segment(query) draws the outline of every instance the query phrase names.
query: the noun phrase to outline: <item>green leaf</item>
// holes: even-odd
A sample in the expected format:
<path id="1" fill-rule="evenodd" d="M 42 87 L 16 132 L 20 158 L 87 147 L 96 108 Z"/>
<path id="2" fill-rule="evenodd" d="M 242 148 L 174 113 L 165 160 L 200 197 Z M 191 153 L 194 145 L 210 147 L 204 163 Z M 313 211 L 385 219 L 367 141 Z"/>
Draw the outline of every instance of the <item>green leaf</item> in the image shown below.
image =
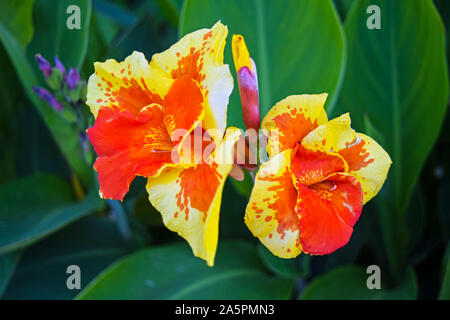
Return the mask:
<path id="1" fill-rule="evenodd" d="M 76 202 L 70 185 L 66 182 L 55 176 L 42 174 L 37 174 L 29 177 L 13 181 L 0 185 L 0 234 L 2 235 L 0 239 L 0 254 L 14 250 L 26 246 L 74 221 L 79 218 L 103 207 L 103 202 L 98 198 L 97 190 L 93 190 L 80 202 Z"/>
<path id="2" fill-rule="evenodd" d="M 156 0 L 156 2 L 161 10 L 167 18 L 170 23 L 176 28 L 178 27 L 179 17 L 179 10 L 173 0 Z"/>
<path id="3" fill-rule="evenodd" d="M 114 222 L 104 217 L 88 216 L 54 234 L 50 237 L 26 249 L 17 269 L 4 295 L 4 299 L 72 299 L 80 290 L 75 289 L 69 290 L 66 285 L 67 278 L 71 275 L 66 273 L 67 267 L 71 265 L 76 265 L 80 267 L 81 275 L 81 288 L 83 289 L 89 282 L 93 278 L 109 265 L 122 256 L 130 252 L 130 247 L 121 237 Z"/>
<path id="4" fill-rule="evenodd" d="M 445 265 L 444 276 L 442 282 L 441 291 L 440 289 L 439 298 L 441 300 L 450 300 L 450 246 L 448 246 L 446 254 L 444 256 L 444 267 Z"/>
<path id="5" fill-rule="evenodd" d="M 260 242 L 258 245 L 258 253 L 260 257 L 264 263 L 266 267 L 281 277 L 290 278 L 305 277 L 309 275 L 310 267 L 310 255 L 302 254 L 297 257 L 293 259 L 283 259 L 278 257 L 274 255 L 263 245 Z"/>
<path id="6" fill-rule="evenodd" d="M 3 25 L 3 27 L 11 31 L 11 36 L 13 37 L 24 47 L 28 44 L 31 39 L 33 35 L 33 24 L 29 23 L 32 18 L 32 13 L 34 0 L 23 0 L 19 1 L 13 0 L 3 0 L 0 4 L 0 21 Z"/>
<path id="7" fill-rule="evenodd" d="M 30 58 L 33 58 L 36 53 L 40 53 L 49 60 L 53 60 L 54 56 L 58 56 L 67 68 L 72 66 L 80 70 L 87 52 L 89 37 L 89 29 L 91 14 L 91 0 L 80 0 L 75 2 L 71 0 L 60 0 L 56 1 L 40 0 L 36 0 L 34 9 L 35 23 L 35 35 L 29 46 L 28 51 Z M 66 24 L 67 20 L 73 13 L 67 13 L 67 8 L 75 3 L 80 9 L 80 29 L 69 29 Z"/>
<path id="8" fill-rule="evenodd" d="M 417 284 L 416 277 L 412 268 L 408 269 L 404 278 L 398 287 L 391 289 L 387 288 L 383 281 L 383 273 L 381 269 L 381 289 L 368 289 L 366 283 L 368 278 L 371 274 L 366 273 L 366 268 L 358 266 L 353 266 L 349 265 L 335 269 L 321 276 L 316 278 L 305 288 L 300 297 L 303 300 L 314 300 L 318 299 L 331 300 L 337 299 L 342 300 L 376 300 L 381 299 L 385 300 L 410 299 L 417 299 Z"/>
<path id="9" fill-rule="evenodd" d="M 444 116 L 448 95 L 448 82 L 445 49 L 444 32 L 442 22 L 432 2 L 428 0 L 419 0 L 408 3 L 401 1 L 371 0 L 362 0 L 354 3 L 346 20 L 345 29 L 347 35 L 348 61 L 344 83 L 337 107 L 338 113 L 351 112 L 352 126 L 359 131 L 365 131 L 364 118 L 369 117 L 372 127 L 385 137 L 384 141 L 379 141 L 390 155 L 393 162 L 387 182 L 378 198 L 385 243 L 393 275 L 399 277 L 405 264 L 407 240 L 404 217 L 412 192 L 422 167 L 438 135 Z M 367 17 L 366 10 L 369 5 L 378 5 L 381 10 L 381 30 L 369 30 L 366 25 Z"/>
<path id="10" fill-rule="evenodd" d="M 217 1 L 201 0 L 186 0 L 180 19 L 180 34 L 183 35 L 201 28 L 210 27 L 219 20 L 229 28 L 229 35 L 225 53 L 225 63 L 230 65 L 230 70 L 235 74 L 231 51 L 231 34 L 240 34 L 244 36 L 251 55 L 255 62 L 258 70 L 261 115 L 261 119 L 274 104 L 290 95 L 307 93 L 311 94 L 316 93 L 329 92 L 327 107 L 331 111 L 338 91 L 345 64 L 345 48 L 343 35 L 338 16 L 330 0 L 317 1 L 301 0 L 291 1 L 281 4 L 277 1 L 267 0 L 221 0 Z M 243 127 L 241 107 L 238 90 L 234 88 L 228 109 L 228 124 Z"/>
<path id="11" fill-rule="evenodd" d="M 334 3 L 336 8 L 339 13 L 340 16 L 343 22 L 345 19 L 352 4 L 354 0 L 333 0 Z"/>
<path id="12" fill-rule="evenodd" d="M 38 80 L 32 66 L 36 64 L 33 60 L 32 65 L 27 58 L 25 51 L 22 45 L 14 35 L 14 31 L 8 28 L 10 24 L 8 19 L 16 15 L 12 9 L 0 17 L 0 39 L 14 66 L 26 94 L 43 118 L 44 121 L 51 132 L 67 161 L 85 186 L 89 185 L 92 180 L 92 169 L 89 168 L 83 158 L 82 152 L 79 143 L 78 132 L 71 126 L 50 106 L 42 100 L 32 91 L 32 87 L 36 85 L 43 85 L 42 81 Z M 32 25 L 31 15 L 28 20 L 22 22 L 25 29 L 28 25 Z M 36 71 L 37 66 L 33 67 Z"/>
<path id="13" fill-rule="evenodd" d="M 193 256 L 192 252 L 185 242 L 146 249 L 129 256 L 117 262 L 106 270 L 95 279 L 78 295 L 77 299 L 245 299 L 285 299 L 290 296 L 293 286 L 293 281 L 268 276 L 265 272 L 258 257 L 254 246 L 243 242 L 222 242 L 218 249 L 215 265 L 212 269 L 206 266 L 205 262 Z"/>
<path id="14" fill-rule="evenodd" d="M 12 276 L 19 261 L 21 255 L 21 251 L 17 251 L 9 254 L 7 254 L 0 256 L 0 298 L 1 298 L 10 280 L 11 276 Z"/>

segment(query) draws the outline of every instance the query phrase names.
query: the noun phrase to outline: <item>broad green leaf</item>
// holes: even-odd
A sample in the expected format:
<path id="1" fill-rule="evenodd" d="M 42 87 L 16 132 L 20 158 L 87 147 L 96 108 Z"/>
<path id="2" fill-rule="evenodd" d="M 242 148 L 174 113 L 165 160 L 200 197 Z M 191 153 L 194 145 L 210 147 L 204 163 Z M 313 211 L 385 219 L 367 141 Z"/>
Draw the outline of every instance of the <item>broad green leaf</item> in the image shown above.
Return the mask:
<path id="1" fill-rule="evenodd" d="M 106 17 L 123 26 L 128 26 L 135 23 L 137 18 L 135 14 L 129 11 L 125 8 L 112 2 L 105 0 L 94 0 L 93 5 L 94 9 L 100 14 Z"/>
<path id="2" fill-rule="evenodd" d="M 72 222 L 81 217 L 101 208 L 104 203 L 99 198 L 96 190 L 88 194 L 81 202 L 77 202 L 70 185 L 56 176 L 37 174 L 32 176 L 0 185 L 0 254 L 12 251 L 30 244 Z"/>
<path id="3" fill-rule="evenodd" d="M 333 0 L 334 6 L 335 4 L 336 9 L 339 13 L 340 16 L 343 22 L 344 21 L 352 4 L 354 0 Z"/>
<path id="4" fill-rule="evenodd" d="M 78 295 L 77 299 L 285 299 L 290 296 L 293 286 L 293 281 L 277 278 L 267 275 L 258 257 L 254 246 L 243 242 L 222 242 L 218 249 L 214 268 L 207 267 L 203 261 L 193 256 L 192 252 L 185 242 L 165 245 L 142 250 L 119 261 L 107 269 L 95 279 Z"/>
<path id="5" fill-rule="evenodd" d="M 88 45 L 90 20 L 91 16 L 91 0 L 80 0 L 75 2 L 71 0 L 36 0 L 34 10 L 35 35 L 28 48 L 29 57 L 32 59 L 36 53 L 40 53 L 51 62 L 56 55 L 67 67 L 73 67 L 80 69 L 86 55 Z M 69 29 L 67 25 L 67 21 L 74 12 L 67 13 L 67 9 L 72 5 L 77 5 L 80 9 L 80 29 Z"/>
<path id="6" fill-rule="evenodd" d="M 0 298 L 1 298 L 10 280 L 10 279 L 14 272 L 19 261 L 21 255 L 21 251 L 17 251 L 12 253 L 6 254 L 0 256 Z"/>
<path id="7" fill-rule="evenodd" d="M 302 254 L 297 257 L 293 259 L 283 259 L 278 257 L 274 255 L 263 245 L 260 242 L 258 245 L 258 253 L 261 259 L 264 263 L 266 267 L 276 274 L 283 277 L 289 278 L 293 278 L 304 277 L 309 276 L 310 268 L 310 255 Z"/>
<path id="8" fill-rule="evenodd" d="M 22 94 L 20 86 L 17 85 L 18 80 L 14 68 L 11 63 L 7 54 L 2 45 L 0 45 L 0 63 L 1 67 L 0 88 L 0 99 L 1 103 L 0 122 L 0 144 L 2 147 L 0 150 L 0 184 L 16 176 L 16 171 L 15 162 L 17 158 L 16 150 L 17 148 L 17 134 L 18 129 L 17 122 L 13 120 L 18 111 L 19 111 L 22 104 L 20 103 Z"/>
<path id="9" fill-rule="evenodd" d="M 450 246 L 448 246 L 446 254 L 444 256 L 444 274 L 442 282 L 441 289 L 439 295 L 439 299 L 442 300 L 450 300 Z"/>
<path id="10" fill-rule="evenodd" d="M 393 274 L 398 277 L 404 265 L 407 242 L 404 217 L 410 197 L 424 162 L 436 139 L 444 117 L 448 96 L 448 81 L 445 54 L 444 32 L 442 22 L 432 2 L 428 0 L 419 0 L 410 2 L 379 0 L 356 0 L 346 19 L 345 28 L 347 38 L 348 60 L 345 78 L 337 107 L 337 114 L 351 112 L 352 126 L 359 131 L 365 131 L 364 118 L 368 117 L 373 128 L 384 136 L 383 141 L 379 141 L 390 155 L 393 162 L 387 182 L 377 199 L 380 207 L 382 230 Z M 367 17 L 366 10 L 369 5 L 379 5 L 381 12 L 381 29 L 369 30 L 366 25 Z"/>
<path id="11" fill-rule="evenodd" d="M 258 71 L 260 97 L 261 119 L 274 104 L 290 95 L 307 93 L 311 94 L 329 92 L 327 107 L 331 111 L 338 91 L 345 64 L 345 46 L 339 19 L 330 0 L 315 1 L 299 0 L 280 3 L 272 0 L 220 0 L 216 1 L 202 0 L 186 0 L 180 20 L 180 34 L 183 35 L 201 28 L 208 28 L 218 21 L 228 26 L 229 34 L 225 52 L 225 63 L 230 65 L 231 72 L 235 75 L 235 70 L 231 52 L 231 35 L 240 33 L 245 37 L 250 53 L 256 64 Z M 235 85 L 228 109 L 228 124 L 243 127 L 241 104 L 235 79 Z"/>
<path id="12" fill-rule="evenodd" d="M 11 31 L 11 36 L 17 39 L 18 43 L 24 47 L 26 46 L 31 39 L 33 35 L 33 24 L 31 23 L 33 6 L 34 0 L 23 0 L 19 1 L 15 0 L 2 0 L 0 4 L 0 20 L 3 27 Z"/>
<path id="13" fill-rule="evenodd" d="M 394 288 L 387 288 L 383 280 L 383 270 L 381 270 L 381 289 L 368 289 L 367 284 L 367 279 L 371 274 L 366 273 L 366 268 L 358 266 L 353 266 L 349 265 L 335 269 L 322 276 L 315 278 L 303 291 L 300 297 L 303 300 L 317 300 L 315 299 L 332 300 L 336 299 L 343 300 L 392 300 L 417 299 L 417 284 L 416 277 L 412 268 L 408 269 L 402 281 L 398 287 Z"/>
<path id="14" fill-rule="evenodd" d="M 178 8 L 176 3 L 172 0 L 156 0 L 156 2 L 161 10 L 167 18 L 170 23 L 175 27 L 177 28 L 178 27 L 179 17 L 179 8 Z"/>
<path id="15" fill-rule="evenodd" d="M 67 274 L 67 266 L 76 265 L 80 267 L 81 275 L 81 290 L 85 287 L 89 282 L 93 278 L 109 265 L 122 256 L 130 252 L 130 247 L 120 236 L 115 223 L 109 219 L 102 217 L 88 216 L 54 234 L 50 237 L 26 249 L 17 269 L 12 278 L 4 295 L 4 299 L 71 299 L 81 291 L 76 289 L 70 290 L 66 286 L 67 279 L 71 274 Z"/>
<path id="16" fill-rule="evenodd" d="M 27 59 L 25 51 L 22 45 L 14 35 L 14 31 L 8 28 L 11 21 L 7 20 L 16 14 L 12 7 L 10 10 L 0 17 L 0 39 L 11 61 L 22 84 L 24 91 L 30 100 L 40 113 L 43 119 L 56 141 L 58 145 L 71 167 L 86 187 L 91 181 L 92 171 L 85 162 L 79 145 L 78 132 L 72 127 L 50 106 L 42 100 L 32 91 L 32 87 L 36 85 L 43 85 L 33 70 L 33 65 L 36 70 L 35 62 Z M 22 22 L 25 29 L 28 25 L 32 25 L 31 15 L 28 20 Z"/>

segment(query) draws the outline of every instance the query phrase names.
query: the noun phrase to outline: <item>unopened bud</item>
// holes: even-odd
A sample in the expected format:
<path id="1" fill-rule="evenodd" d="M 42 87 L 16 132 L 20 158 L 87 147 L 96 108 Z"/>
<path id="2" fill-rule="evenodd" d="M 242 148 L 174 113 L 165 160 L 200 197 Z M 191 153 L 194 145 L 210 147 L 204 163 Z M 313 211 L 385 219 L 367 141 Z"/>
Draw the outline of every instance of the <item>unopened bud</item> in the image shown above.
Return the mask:
<path id="1" fill-rule="evenodd" d="M 56 90 L 60 89 L 64 80 L 63 79 L 63 75 L 59 69 L 55 67 L 56 68 L 53 68 L 50 76 L 46 78 L 46 81 L 52 90 Z"/>
<path id="2" fill-rule="evenodd" d="M 247 129 L 253 129 L 257 131 L 259 130 L 260 123 L 259 104 L 259 98 L 257 78 L 248 67 L 242 67 L 238 72 L 237 76 L 240 95 L 241 99 L 243 118 Z"/>
<path id="3" fill-rule="evenodd" d="M 63 105 L 47 90 L 43 88 L 37 87 L 33 87 L 33 91 L 42 99 L 46 101 L 50 106 L 52 106 L 55 110 L 60 111 L 64 109 Z"/>
<path id="4" fill-rule="evenodd" d="M 35 57 L 37 63 L 40 69 L 44 74 L 45 77 L 49 77 L 51 75 L 52 71 L 52 67 L 48 61 L 44 58 L 43 58 L 41 54 L 36 54 Z"/>
<path id="5" fill-rule="evenodd" d="M 80 80 L 80 76 L 77 70 L 73 68 L 70 68 L 67 78 L 67 84 L 69 89 L 72 90 L 76 88 L 77 87 Z"/>
<path id="6" fill-rule="evenodd" d="M 63 64 L 56 55 L 54 59 L 55 61 L 55 67 L 62 73 L 64 81 L 66 79 L 67 73 L 66 75 L 66 70 Z"/>

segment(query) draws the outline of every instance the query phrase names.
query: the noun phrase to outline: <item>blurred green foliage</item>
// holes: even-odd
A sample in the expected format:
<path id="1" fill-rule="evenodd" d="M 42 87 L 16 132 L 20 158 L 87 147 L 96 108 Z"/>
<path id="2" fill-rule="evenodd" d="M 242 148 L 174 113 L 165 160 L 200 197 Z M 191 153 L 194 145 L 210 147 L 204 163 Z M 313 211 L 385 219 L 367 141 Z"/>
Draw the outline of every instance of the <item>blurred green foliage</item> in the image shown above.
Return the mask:
<path id="1" fill-rule="evenodd" d="M 69 30 L 66 26 L 66 9 L 72 0 L 3 0 L 0 4 L 0 100 L 0 297 L 8 299 L 118 299 L 336 299 L 450 299 L 450 259 L 448 246 L 450 233 L 450 115 L 445 115 L 448 103 L 448 43 L 445 35 L 450 26 L 450 8 L 446 0 L 391 1 L 387 0 L 291 0 L 281 6 L 273 0 L 115 0 L 79 0 L 82 30 Z M 242 34 L 257 65 L 261 100 L 261 118 L 278 101 L 290 94 L 329 92 L 327 110 L 330 117 L 350 111 L 354 129 L 372 136 L 390 153 L 393 163 L 387 182 L 377 197 L 365 206 L 348 245 L 328 256 L 301 256 L 290 260 L 276 258 L 250 234 L 242 221 L 252 180 L 248 173 L 243 183 L 228 181 L 225 186 L 221 211 L 219 248 L 215 265 L 212 269 L 193 256 L 187 244 L 163 226 L 159 213 L 147 201 L 144 179 L 136 179 L 123 203 L 100 200 L 93 166 L 84 157 L 77 129 L 31 91 L 31 87 L 46 85 L 33 56 L 39 52 L 51 61 L 56 54 L 66 66 L 79 68 L 83 80 L 93 74 L 93 63 L 111 58 L 121 61 L 134 50 L 142 51 L 148 59 L 177 41 L 178 37 L 197 29 L 211 26 L 220 19 L 230 30 L 225 52 L 225 61 L 236 76 L 231 56 L 231 34 Z M 228 125 L 243 126 L 239 96 L 235 88 L 230 99 Z M 82 290 L 67 290 L 68 265 L 80 265 L 82 272 Z M 382 290 L 367 290 L 368 265 L 380 265 L 382 277 Z M 366 7 L 374 4 L 381 8 L 381 30 L 368 30 Z"/>

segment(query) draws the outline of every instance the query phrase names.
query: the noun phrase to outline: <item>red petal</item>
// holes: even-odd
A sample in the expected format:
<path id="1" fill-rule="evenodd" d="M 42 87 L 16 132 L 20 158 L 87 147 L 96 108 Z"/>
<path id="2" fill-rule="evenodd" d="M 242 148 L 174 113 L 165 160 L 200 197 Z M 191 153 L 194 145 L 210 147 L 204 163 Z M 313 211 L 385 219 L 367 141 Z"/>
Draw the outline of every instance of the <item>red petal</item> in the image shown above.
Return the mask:
<path id="1" fill-rule="evenodd" d="M 335 173 L 328 177 L 326 181 L 307 187 L 298 182 L 296 184 L 298 192 L 298 198 L 296 209 L 299 218 L 300 236 L 303 251 L 310 254 L 328 254 L 345 245 L 349 240 L 353 231 L 353 227 L 360 215 L 362 207 L 362 191 L 359 182 L 353 177 L 349 175 L 341 173 Z"/>
<path id="2" fill-rule="evenodd" d="M 131 182 L 136 175 L 149 176 L 156 175 L 166 164 L 171 162 L 171 156 L 173 145 L 163 124 L 163 113 L 158 105 L 151 105 L 141 110 L 137 118 L 129 110 L 119 111 L 108 108 L 100 109 L 98 116 L 93 127 L 88 129 L 88 137 L 99 157 L 93 167 L 97 170 L 100 186 L 100 193 L 103 198 L 122 199 L 128 190 Z"/>
<path id="3" fill-rule="evenodd" d="M 314 151 L 307 149 L 300 145 L 298 145 L 296 153 L 292 160 L 292 172 L 302 185 L 311 185 L 323 181 L 331 174 L 335 172 L 344 172 L 346 168 L 346 164 L 343 158 L 336 154 L 327 153 L 319 151 Z"/>
<path id="4" fill-rule="evenodd" d="M 183 76 L 175 81 L 164 100 L 164 107 L 165 115 L 164 122 L 168 132 L 173 141 L 177 141 L 182 137 L 186 136 L 202 119 L 204 114 L 203 97 L 201 90 L 195 81 L 188 76 Z M 181 137 L 178 133 L 174 130 L 181 130 Z"/>

